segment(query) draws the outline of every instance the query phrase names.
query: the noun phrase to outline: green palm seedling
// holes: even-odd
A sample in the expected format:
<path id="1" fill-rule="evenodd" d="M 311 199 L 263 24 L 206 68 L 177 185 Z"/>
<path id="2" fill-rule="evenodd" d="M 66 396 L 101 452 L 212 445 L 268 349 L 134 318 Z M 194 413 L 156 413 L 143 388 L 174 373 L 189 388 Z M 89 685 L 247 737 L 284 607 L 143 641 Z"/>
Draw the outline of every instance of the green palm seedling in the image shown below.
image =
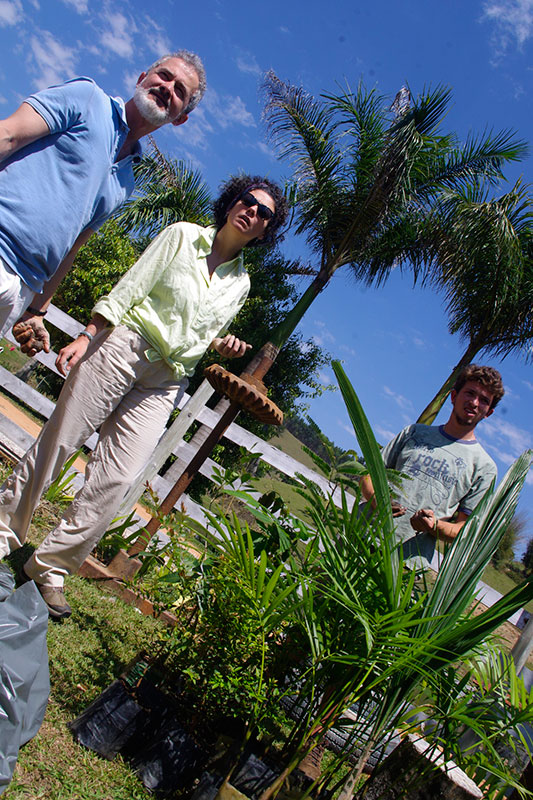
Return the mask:
<path id="1" fill-rule="evenodd" d="M 434 748 L 438 747 L 448 760 L 452 760 L 478 782 L 483 781 L 485 792 L 494 800 L 501 800 L 509 787 L 518 787 L 520 770 L 516 768 L 530 751 L 530 743 L 526 735 L 525 726 L 531 726 L 533 719 L 533 692 L 527 690 L 522 679 L 517 676 L 512 657 L 490 642 L 462 662 L 460 675 L 452 665 L 429 676 L 420 689 L 418 706 L 410 711 L 412 720 L 415 716 L 423 719 L 422 725 L 424 734 Z"/>
<path id="2" fill-rule="evenodd" d="M 235 492 L 255 517 L 255 526 L 271 540 L 276 526 L 283 541 L 294 531 L 293 545 L 270 549 L 261 545 L 261 537 L 234 516 L 210 515 L 208 528 L 191 522 L 192 531 L 204 542 L 210 561 L 204 605 L 198 608 L 194 632 L 184 643 L 174 642 L 183 657 L 185 672 L 197 681 L 200 666 L 205 674 L 205 690 L 218 702 L 227 694 L 229 705 L 247 720 L 243 746 L 259 731 L 268 729 L 267 719 L 283 696 L 301 711 L 286 731 L 280 776 L 263 792 L 263 800 L 273 796 L 306 754 L 333 728 L 344 727 L 348 741 L 341 758 L 355 759 L 350 785 L 355 787 L 372 751 L 380 753 L 384 744 L 397 727 L 414 727 L 412 706 L 442 704 L 442 692 L 448 691 L 448 706 L 459 721 L 470 715 L 477 733 L 497 729 L 488 717 L 481 726 L 481 705 L 462 677 L 496 627 L 533 597 L 533 583 L 526 581 L 485 611 L 473 614 L 476 584 L 513 515 L 532 454 L 526 452 L 509 471 L 498 488 L 489 491 L 444 556 L 442 567 L 432 586 L 404 567 L 402 552 L 396 541 L 387 476 L 378 446 L 351 384 L 338 363 L 333 366 L 376 493 L 376 511 L 372 514 L 359 513 L 357 489 L 354 505 L 341 485 L 341 502 L 339 508 L 311 482 L 302 488 L 311 522 L 285 516 L 280 518 L 244 492 Z M 515 700 L 507 728 L 528 717 L 522 701 Z M 490 747 L 477 761 L 473 755 L 468 769 L 490 765 Z M 320 786 L 333 788 L 337 779 L 328 767 L 320 778 Z M 276 683 L 280 662 L 288 668 L 289 685 Z M 357 708 L 357 719 L 344 719 L 347 706 Z M 233 634 L 225 637 L 217 626 L 219 617 Z M 496 777 L 503 767 L 493 760 L 492 771 Z M 461 693 L 470 696 L 468 708 L 461 704 Z"/>
<path id="3" fill-rule="evenodd" d="M 273 796 L 287 776 L 322 736 L 342 719 L 344 708 L 357 705 L 359 717 L 348 739 L 350 748 L 359 749 L 350 784 L 355 787 L 370 755 L 409 714 L 410 708 L 427 682 L 450 668 L 469 658 L 505 619 L 533 597 L 533 584 L 527 581 L 480 614 L 471 612 L 477 582 L 512 517 L 533 454 L 525 453 L 511 468 L 496 491 L 490 491 L 445 554 L 443 566 L 433 586 L 423 584 L 412 571 L 404 569 L 402 552 L 396 543 L 388 483 L 379 449 L 354 391 L 338 362 L 334 369 L 376 492 L 376 515 L 368 516 L 349 506 L 346 496 L 338 509 L 311 484 L 307 489 L 311 522 L 307 552 L 292 559 L 291 571 L 301 575 L 301 604 L 293 610 L 307 641 L 307 660 L 300 671 L 296 690 L 306 712 L 293 724 L 284 752 L 284 769 L 277 780 L 264 792 L 262 800 Z M 332 779 L 327 770 L 320 781 L 322 786 Z M 256 517 L 260 524 L 265 511 L 256 510 Z"/>

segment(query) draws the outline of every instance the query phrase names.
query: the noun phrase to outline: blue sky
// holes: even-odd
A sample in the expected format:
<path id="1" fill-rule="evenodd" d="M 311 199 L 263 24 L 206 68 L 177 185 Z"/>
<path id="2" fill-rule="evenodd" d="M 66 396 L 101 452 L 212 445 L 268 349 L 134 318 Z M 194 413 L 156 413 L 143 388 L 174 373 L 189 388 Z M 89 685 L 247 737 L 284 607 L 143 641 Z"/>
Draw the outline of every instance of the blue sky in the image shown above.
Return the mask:
<path id="1" fill-rule="evenodd" d="M 259 88 L 263 72 L 272 67 L 280 77 L 305 86 L 311 92 L 332 91 L 347 80 L 353 87 L 360 79 L 392 98 L 405 82 L 416 93 L 428 85 L 444 84 L 452 87 L 454 102 L 445 125 L 465 138 L 470 130 L 513 128 L 524 139 L 531 140 L 531 99 L 533 80 L 533 0 L 401 0 L 375 0 L 365 4 L 336 0 L 329 3 L 295 0 L 243 3 L 204 0 L 200 5 L 176 0 L 158 0 L 157 4 L 100 0 L 0 0 L 0 116 L 7 116 L 32 91 L 78 75 L 91 75 L 108 93 L 129 97 L 139 73 L 162 52 L 183 47 L 199 52 L 206 65 L 209 89 L 203 102 L 183 127 L 163 129 L 157 136 L 159 146 L 170 155 L 187 159 L 202 171 L 213 191 L 228 174 L 242 169 L 281 178 L 289 174 L 288 165 L 277 161 L 263 134 Z M 338 359 L 342 359 L 380 441 L 384 442 L 417 417 L 463 353 L 460 340 L 449 335 L 441 296 L 412 287 L 410 280 L 395 273 L 381 290 L 362 289 L 341 269 L 301 323 L 303 335 L 313 337 Z M 501 475 L 522 449 L 533 446 L 533 368 L 522 359 L 509 357 L 502 363 L 486 355 L 479 360 L 500 367 L 508 393 L 493 416 L 478 427 L 478 438 L 495 459 Z M 339 393 L 327 392 L 308 406 L 311 416 L 338 445 L 351 448 L 355 443 Z M 528 535 L 533 537 L 533 471 L 522 495 L 521 508 L 529 517 Z M 522 173 L 526 182 L 533 181 L 533 161 L 531 157 L 506 173 L 511 182 Z M 297 240 L 283 246 L 291 258 L 306 252 Z M 325 386 L 334 380 L 327 368 L 321 377 Z M 446 421 L 448 405 L 437 421 Z"/>

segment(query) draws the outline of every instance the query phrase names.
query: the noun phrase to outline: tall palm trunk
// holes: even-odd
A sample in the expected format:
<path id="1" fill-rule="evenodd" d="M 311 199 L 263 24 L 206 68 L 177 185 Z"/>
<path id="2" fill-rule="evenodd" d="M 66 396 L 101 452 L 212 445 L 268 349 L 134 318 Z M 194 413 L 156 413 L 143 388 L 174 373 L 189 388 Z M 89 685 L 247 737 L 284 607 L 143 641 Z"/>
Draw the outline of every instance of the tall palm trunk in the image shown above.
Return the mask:
<path id="1" fill-rule="evenodd" d="M 270 342 L 280 350 L 292 334 L 306 312 L 312 303 L 325 287 L 328 277 L 322 272 L 318 274 L 293 307 L 273 331 L 270 337 Z"/>
<path id="2" fill-rule="evenodd" d="M 464 367 L 471 363 L 474 358 L 483 347 L 483 343 L 471 342 L 461 359 L 454 368 L 451 374 L 418 418 L 417 422 L 422 424 L 431 425 L 444 404 L 456 381 L 459 374 Z"/>

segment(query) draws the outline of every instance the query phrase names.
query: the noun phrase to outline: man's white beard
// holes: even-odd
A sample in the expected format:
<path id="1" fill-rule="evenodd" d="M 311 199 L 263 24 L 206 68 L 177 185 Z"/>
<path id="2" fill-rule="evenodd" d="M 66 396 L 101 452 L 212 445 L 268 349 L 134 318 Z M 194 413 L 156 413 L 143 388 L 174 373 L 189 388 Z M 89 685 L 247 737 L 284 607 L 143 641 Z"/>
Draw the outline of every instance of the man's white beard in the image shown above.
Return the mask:
<path id="1" fill-rule="evenodd" d="M 135 89 L 133 100 L 138 110 L 142 117 L 151 124 L 159 127 L 171 121 L 168 109 L 160 108 L 157 104 L 154 98 L 150 97 L 150 91 L 138 84 Z"/>

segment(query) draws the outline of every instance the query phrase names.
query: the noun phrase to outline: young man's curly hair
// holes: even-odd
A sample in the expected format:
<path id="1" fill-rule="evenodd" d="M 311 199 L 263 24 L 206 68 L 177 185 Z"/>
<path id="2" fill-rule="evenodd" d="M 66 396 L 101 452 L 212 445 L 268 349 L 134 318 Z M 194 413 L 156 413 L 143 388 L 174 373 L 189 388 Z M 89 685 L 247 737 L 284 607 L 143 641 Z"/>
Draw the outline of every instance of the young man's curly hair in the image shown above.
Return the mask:
<path id="1" fill-rule="evenodd" d="M 282 241 L 284 235 L 277 233 L 288 217 L 288 204 L 279 186 L 268 179 L 260 176 L 253 176 L 244 174 L 230 178 L 221 187 L 221 192 L 218 198 L 214 203 L 213 208 L 215 224 L 218 230 L 222 228 L 226 220 L 228 211 L 245 191 L 253 191 L 253 189 L 262 189 L 271 196 L 275 204 L 275 213 L 268 225 L 262 239 L 254 239 L 245 246 L 261 246 L 270 245 Z"/>
<path id="2" fill-rule="evenodd" d="M 482 366 L 474 364 L 470 364 L 463 368 L 458 377 L 453 388 L 458 393 L 468 381 L 473 381 L 481 384 L 494 396 L 491 405 L 491 409 L 495 408 L 504 395 L 504 389 L 501 374 L 494 368 L 487 366 Z"/>

